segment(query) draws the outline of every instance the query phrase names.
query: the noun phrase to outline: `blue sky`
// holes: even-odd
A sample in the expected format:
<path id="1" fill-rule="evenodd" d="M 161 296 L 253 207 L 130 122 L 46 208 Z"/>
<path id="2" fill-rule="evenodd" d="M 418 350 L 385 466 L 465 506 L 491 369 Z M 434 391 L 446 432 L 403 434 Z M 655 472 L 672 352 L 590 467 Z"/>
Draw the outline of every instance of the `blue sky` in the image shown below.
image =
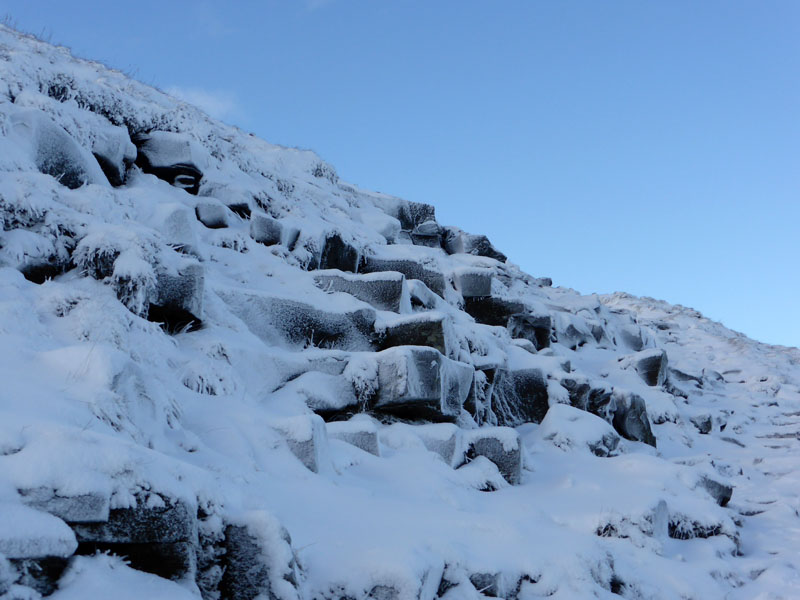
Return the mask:
<path id="1" fill-rule="evenodd" d="M 486 234 L 524 270 L 586 293 L 622 290 L 686 305 L 762 341 L 800 346 L 800 323 L 796 306 L 800 288 L 800 8 L 800 1 L 506 1 L 274 0 L 222 3 L 141 0 L 135 3 L 0 0 L 0 12 L 22 29 L 71 47 L 80 56 L 97 59 L 202 105 L 217 116 L 275 143 L 314 149 L 336 167 L 341 177 L 361 186 L 436 205 L 439 222 Z"/>

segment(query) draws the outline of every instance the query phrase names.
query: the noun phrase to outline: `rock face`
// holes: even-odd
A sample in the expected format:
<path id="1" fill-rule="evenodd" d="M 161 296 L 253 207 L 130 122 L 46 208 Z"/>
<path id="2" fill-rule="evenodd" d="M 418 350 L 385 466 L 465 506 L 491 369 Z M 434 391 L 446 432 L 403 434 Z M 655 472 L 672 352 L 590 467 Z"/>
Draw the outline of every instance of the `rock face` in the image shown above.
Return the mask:
<path id="1" fill-rule="evenodd" d="M 552 328 L 552 321 L 549 315 L 536 315 L 521 313 L 509 316 L 508 325 L 509 332 L 512 338 L 517 338 L 526 339 L 533 343 L 537 350 L 549 347 Z"/>
<path id="2" fill-rule="evenodd" d="M 547 383 L 541 369 L 528 369 L 512 370 L 500 369 L 495 373 L 491 404 L 499 425 L 515 426 L 527 422 L 540 423 L 549 409 Z"/>
<path id="3" fill-rule="evenodd" d="M 440 296 L 444 296 L 445 282 L 443 274 L 425 266 L 414 260 L 398 258 L 382 258 L 371 256 L 367 256 L 359 269 L 360 272 L 367 273 L 373 273 L 391 271 L 400 272 L 408 279 L 417 279 L 421 281 L 431 290 Z"/>
<path id="4" fill-rule="evenodd" d="M 652 432 L 644 400 L 640 396 L 633 394 L 617 394 L 614 398 L 616 405 L 613 417 L 613 427 L 626 439 L 643 442 L 656 448 L 656 439 Z"/>
<path id="5" fill-rule="evenodd" d="M 666 352 L 661 349 L 651 349 L 641 351 L 631 357 L 631 359 L 637 372 L 648 385 L 653 386 L 661 386 L 665 382 L 668 370 L 668 364 Z"/>
<path id="6" fill-rule="evenodd" d="M 444 315 L 433 313 L 424 313 L 413 315 L 403 316 L 382 325 L 378 332 L 378 344 L 383 349 L 398 346 L 410 345 L 415 346 L 426 346 L 434 348 L 444 355 L 448 355 L 447 331 Z"/>
<path id="7" fill-rule="evenodd" d="M 362 301 L 367 302 L 377 309 L 395 312 L 399 312 L 409 306 L 408 299 L 404 297 L 405 285 L 405 277 L 400 272 L 381 272 L 370 274 L 350 274 L 335 270 L 316 272 L 314 279 L 316 285 L 325 291 L 347 293 Z"/>

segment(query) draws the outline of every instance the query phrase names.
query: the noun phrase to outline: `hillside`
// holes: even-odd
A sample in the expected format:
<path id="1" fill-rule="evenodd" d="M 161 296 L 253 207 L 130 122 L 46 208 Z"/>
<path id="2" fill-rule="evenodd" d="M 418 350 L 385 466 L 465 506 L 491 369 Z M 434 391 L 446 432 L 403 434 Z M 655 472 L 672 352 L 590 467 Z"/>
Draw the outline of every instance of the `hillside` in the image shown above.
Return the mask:
<path id="1" fill-rule="evenodd" d="M 0 446 L 0 599 L 128 598 L 465 600 L 481 598 L 736 599 L 800 597 L 797 451 L 800 432 L 800 350 L 759 344 L 687 308 L 623 294 L 585 296 L 523 272 L 502 251 L 502 242 L 436 222 L 435 207 L 367 191 L 339 180 L 334 168 L 310 151 L 273 146 L 127 76 L 0 26 Z"/>

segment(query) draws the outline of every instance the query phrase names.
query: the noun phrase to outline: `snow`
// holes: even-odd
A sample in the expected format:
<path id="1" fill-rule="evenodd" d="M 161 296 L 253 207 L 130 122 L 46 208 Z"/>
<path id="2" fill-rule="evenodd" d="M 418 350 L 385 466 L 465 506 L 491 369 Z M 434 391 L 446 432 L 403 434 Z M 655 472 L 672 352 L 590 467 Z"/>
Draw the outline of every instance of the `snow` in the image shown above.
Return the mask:
<path id="1" fill-rule="evenodd" d="M 296 555 L 299 576 L 296 588 L 286 579 L 275 593 L 300 598 L 378 597 L 433 599 L 442 581 L 443 598 L 478 598 L 474 581 L 494 581 L 506 597 L 599 598 L 636 598 L 790 598 L 800 596 L 798 433 L 800 429 L 800 350 L 759 344 L 684 307 L 624 294 L 582 296 L 566 288 L 554 288 L 495 259 L 411 245 L 400 232 L 406 201 L 347 185 L 313 152 L 275 146 L 212 120 L 197 109 L 109 70 L 0 26 L 0 446 L 0 553 L 10 558 L 70 555 L 76 547 L 71 528 L 54 516 L 27 506 L 20 491 L 46 489 L 63 496 L 107 498 L 112 509 L 171 497 L 205 509 L 218 521 L 244 527 L 264 543 L 264 561 L 279 571 Z M 475 367 L 487 386 L 493 369 L 537 369 L 546 380 L 550 407 L 542 423 L 491 429 L 505 451 L 520 450 L 524 467 L 519 485 L 509 485 L 488 457 L 460 460 L 470 440 L 487 433 L 465 411 L 444 414 L 455 423 L 406 423 L 363 416 L 326 426 L 312 411 L 359 412 L 381 395 L 441 397 L 443 381 L 467 382 Z M 90 162 L 92 149 L 104 148 L 122 162 L 134 157 L 126 132 L 159 129 L 178 136 L 204 174 L 198 198 L 133 168 L 120 188 L 97 182 L 70 190 L 36 168 L 33 135 L 12 126 L 26 115 L 77 144 L 73 159 Z M 309 269 L 329 233 L 338 233 L 362 255 L 414 266 L 445 284 L 440 295 L 417 279 L 405 278 L 400 314 L 379 310 L 342 292 L 319 290 Z M 198 598 L 199 589 L 130 569 L 114 556 L 74 556 L 53 598 Z M 541 351 L 512 342 L 507 328 L 483 325 L 461 310 L 465 301 L 454 282 L 461 276 L 490 274 L 492 296 L 520 302 L 534 313 L 552 317 L 557 341 Z M 609 402 L 635 394 L 644 400 L 659 449 L 622 439 L 610 456 L 595 456 L 590 447 L 615 433 L 607 421 L 574 407 L 564 379 L 614 392 Z M 202 329 L 170 335 L 145 318 L 160 276 L 177 276 L 190 264 L 205 281 L 192 301 L 202 312 Z M 253 240 L 247 220 L 229 214 L 227 229 L 208 229 L 195 219 L 195 206 L 205 196 L 226 205 L 247 204 L 300 236 L 268 247 Z M 445 320 L 448 359 L 427 347 L 394 348 L 375 353 L 368 333 L 400 322 Z M 631 366 L 632 352 L 654 355 L 664 350 L 670 358 L 664 385 L 648 386 Z M 41 286 L 25 279 L 18 269 L 38 261 L 63 267 Z M 334 438 L 365 432 L 378 436 L 379 457 L 327 436 Z M 699 482 L 704 477 L 734 487 L 731 501 L 721 507 Z M 404 281 L 401 273 L 334 273 L 345 281 Z M 437 363 L 441 380 L 426 380 L 412 360 L 415 351 Z M 338 341 L 318 336 L 329 323 L 354 327 Z M 691 420 L 707 414 L 712 430 L 702 434 Z M 304 326 L 302 340 L 286 337 Z M 301 313 L 311 321 L 287 322 Z"/>

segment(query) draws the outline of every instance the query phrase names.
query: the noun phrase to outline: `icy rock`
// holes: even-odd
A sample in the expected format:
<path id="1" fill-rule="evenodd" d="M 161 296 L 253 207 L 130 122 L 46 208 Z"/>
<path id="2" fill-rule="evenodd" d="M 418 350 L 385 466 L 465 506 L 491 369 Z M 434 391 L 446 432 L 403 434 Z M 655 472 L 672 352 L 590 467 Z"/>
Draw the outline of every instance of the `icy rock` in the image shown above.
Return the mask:
<path id="1" fill-rule="evenodd" d="M 550 315 L 537 315 L 525 313 L 514 314 L 509 317 L 507 327 L 512 338 L 519 338 L 528 340 L 533 343 L 537 350 L 549 347 L 552 328 L 552 321 Z"/>
<path id="2" fill-rule="evenodd" d="M 243 525 L 230 525 L 225 528 L 224 537 L 223 575 L 219 587 L 221 598 L 234 600 L 300 600 L 296 588 L 298 581 L 296 561 L 291 546 L 291 539 L 287 531 L 273 518 L 262 515 L 260 519 L 255 519 L 251 526 Z"/>
<path id="3" fill-rule="evenodd" d="M 424 266 L 420 263 L 411 259 L 393 258 L 382 258 L 371 256 L 367 256 L 363 258 L 363 264 L 359 267 L 359 272 L 370 273 L 393 271 L 400 272 L 408 279 L 416 279 L 421 281 L 431 290 L 442 297 L 444 296 L 445 282 L 443 274 Z"/>
<path id="4" fill-rule="evenodd" d="M 167 544 L 181 542 L 197 542 L 197 521 L 194 508 L 184 501 L 167 498 L 159 501 L 151 501 L 139 500 L 135 506 L 127 508 L 111 508 L 108 521 L 93 523 L 74 523 L 72 527 L 80 543 L 115 544 Z"/>
<path id="5" fill-rule="evenodd" d="M 596 382 L 589 382 L 590 387 L 586 402 L 585 410 L 600 417 L 609 422 L 613 419 L 615 405 L 613 401 L 613 388 L 609 385 Z M 579 409 L 584 407 L 577 406 Z"/>
<path id="6" fill-rule="evenodd" d="M 279 221 L 269 216 L 262 214 L 256 214 L 252 216 L 250 223 L 250 235 L 254 241 L 267 246 L 276 245 L 282 243 L 283 233 L 283 226 Z"/>
<path id="7" fill-rule="evenodd" d="M 362 301 L 366 302 L 377 309 L 395 312 L 410 312 L 410 304 L 404 293 L 404 276 L 397 272 L 389 272 L 365 274 L 351 274 L 340 271 L 332 270 L 316 273 L 314 277 L 315 285 L 326 291 L 347 293 Z"/>
<path id="8" fill-rule="evenodd" d="M 127 170 L 137 157 L 137 150 L 130 138 L 126 128 L 109 124 L 109 125 L 99 130 L 97 135 L 92 144 L 92 152 L 109 182 L 114 186 L 120 186 L 124 183 Z"/>
<path id="9" fill-rule="evenodd" d="M 358 411 L 360 403 L 355 393 L 353 383 L 346 377 L 340 374 L 320 372 L 311 370 L 293 378 L 275 392 L 279 393 L 282 391 L 303 399 L 308 407 L 326 420 L 332 420 Z"/>
<path id="10" fill-rule="evenodd" d="M 462 268 L 455 271 L 456 285 L 463 298 L 471 298 L 491 296 L 492 278 L 492 270 L 488 269 L 466 268 Z"/>
<path id="11" fill-rule="evenodd" d="M 302 302 L 255 292 L 240 290 L 217 290 L 217 292 L 230 307 L 233 313 L 243 321 L 252 332 L 270 345 L 278 344 L 283 341 L 295 346 L 305 347 L 312 346 L 357 351 L 372 350 L 372 339 L 375 310 L 368 308 L 361 308 L 340 312 L 326 311 Z"/>
<path id="12" fill-rule="evenodd" d="M 203 175 L 199 167 L 199 149 L 189 136 L 185 134 L 162 131 L 154 131 L 147 134 L 141 134 L 134 137 L 133 142 L 137 145 L 138 152 L 136 163 L 145 173 L 150 173 L 174 186 L 196 195 Z"/>
<path id="13" fill-rule="evenodd" d="M 644 343 L 641 329 L 638 325 L 629 324 L 622 327 L 619 331 L 621 342 L 632 350 L 637 352 L 642 350 Z"/>
<path id="14" fill-rule="evenodd" d="M 148 320 L 162 324 L 170 332 L 175 333 L 180 331 L 197 329 L 202 323 L 204 284 L 205 279 L 203 266 L 195 261 L 186 261 L 186 264 L 175 271 L 164 269 L 157 270 L 155 294 L 151 301 L 148 313 Z"/>
<path id="15" fill-rule="evenodd" d="M 432 205 L 408 201 L 401 201 L 392 215 L 399 220 L 402 230 L 407 231 L 411 231 L 423 223 L 429 221 L 435 221 L 435 209 Z"/>
<path id="16" fill-rule="evenodd" d="M 154 215 L 154 223 L 165 239 L 168 245 L 185 254 L 196 254 L 198 245 L 195 215 L 193 215 L 190 208 L 180 203 L 165 203 L 158 206 Z"/>
<path id="17" fill-rule="evenodd" d="M 592 414 L 565 404 L 556 404 L 550 408 L 542 421 L 538 432 L 543 439 L 564 450 L 575 449 L 587 449 L 597 456 L 604 457 L 614 455 L 619 444 L 620 437 L 606 421 Z"/>
<path id="18" fill-rule="evenodd" d="M 284 437 L 291 452 L 312 472 L 318 473 L 326 467 L 329 461 L 327 434 L 325 423 L 319 415 L 299 415 L 292 417 L 287 417 L 273 420 L 269 424 Z"/>
<path id="19" fill-rule="evenodd" d="M 494 326 L 507 326 L 509 319 L 512 315 L 523 313 L 527 310 L 523 303 L 506 299 L 493 297 L 469 297 L 465 299 L 465 306 L 464 310 L 474 318 L 479 323 Z"/>
<path id="20" fill-rule="evenodd" d="M 724 484 L 704 476 L 699 480 L 699 485 L 707 491 L 714 499 L 719 506 L 725 507 L 731 499 L 733 490 L 732 486 Z"/>
<path id="21" fill-rule="evenodd" d="M 457 418 L 471 386 L 473 370 L 470 365 L 445 358 L 435 349 L 416 346 L 401 346 L 385 350 L 377 354 L 379 387 L 374 408 L 380 411 L 415 418 L 426 418 L 432 420 L 444 420 Z"/>
<path id="22" fill-rule="evenodd" d="M 463 450 L 461 446 L 460 435 L 461 430 L 458 426 L 448 423 L 437 423 L 433 424 L 418 425 L 414 426 L 414 432 L 420 439 L 428 450 L 437 454 L 450 466 L 454 467 L 462 462 L 463 454 Z"/>
<path id="23" fill-rule="evenodd" d="M 351 244 L 344 241 L 340 234 L 334 233 L 326 237 L 319 261 L 319 269 L 336 269 L 354 273 L 358 271 L 361 260 L 360 252 Z"/>
<path id="24" fill-rule="evenodd" d="M 666 379 L 668 362 L 666 352 L 662 349 L 655 348 L 641 351 L 630 357 L 630 360 L 642 380 L 650 386 L 659 386 L 663 385 Z"/>
<path id="25" fill-rule="evenodd" d="M 51 514 L 69 523 L 81 523 L 107 521 L 109 517 L 109 498 L 106 494 L 93 493 L 70 496 L 59 495 L 56 491 L 50 488 L 36 488 L 19 490 L 22 501 L 28 506 Z"/>
<path id="26" fill-rule="evenodd" d="M 40 172 L 52 176 L 63 185 L 71 189 L 76 189 L 86 184 L 108 185 L 108 181 L 97 161 L 88 150 L 80 146 L 63 128 L 58 125 L 43 111 L 33 108 L 17 110 L 11 114 L 10 123 L 13 133 L 25 139 L 21 147 L 31 148 L 32 158 Z"/>
<path id="27" fill-rule="evenodd" d="M 700 434 L 707 434 L 711 432 L 712 428 L 712 419 L 709 414 L 705 413 L 706 414 L 692 416 L 690 419 L 691 423 L 697 428 Z"/>
<path id="28" fill-rule="evenodd" d="M 378 437 L 378 428 L 371 420 L 360 418 L 358 416 L 346 421 L 331 422 L 326 425 L 329 438 L 336 439 L 346 442 L 376 456 L 380 456 Z"/>
<path id="29" fill-rule="evenodd" d="M 447 355 L 449 346 L 447 338 L 444 315 L 433 313 L 422 313 L 403 316 L 392 320 L 380 326 L 378 330 L 378 342 L 381 349 L 399 346 L 426 346 L 434 348 L 444 355 Z"/>
<path id="30" fill-rule="evenodd" d="M 204 197 L 209 197 L 219 200 L 232 212 L 243 219 L 249 219 L 252 213 L 251 205 L 253 198 L 253 194 L 244 189 L 230 186 L 216 182 L 209 182 L 204 179 L 199 194 Z"/>
<path id="31" fill-rule="evenodd" d="M 479 426 L 487 422 L 490 416 L 492 389 L 493 391 L 493 381 L 496 369 L 480 370 L 476 369 L 474 373 L 473 383 L 464 405 L 464 409 L 470 414 Z"/>
<path id="32" fill-rule="evenodd" d="M 202 224 L 211 229 L 228 228 L 227 208 L 222 204 L 208 201 L 201 201 L 196 205 L 195 210 L 196 217 Z"/>
<path id="33" fill-rule="evenodd" d="M 547 382 L 541 370 L 537 368 L 515 370 L 498 369 L 494 377 L 492 396 L 492 409 L 499 425 L 515 426 L 527 422 L 540 423 L 549 409 L 548 400 L 549 396 Z"/>
<path id="34" fill-rule="evenodd" d="M 441 227 L 434 220 L 428 220 L 416 226 L 411 233 L 412 244 L 434 248 L 441 248 Z"/>
<path id="35" fill-rule="evenodd" d="M 615 392 L 613 398 L 615 405 L 612 423 L 617 432 L 625 438 L 629 440 L 643 442 L 656 448 L 656 439 L 652 432 L 645 402 L 642 397 L 634 394 Z"/>
<path id="36" fill-rule="evenodd" d="M 487 237 L 483 235 L 474 235 L 466 233 L 459 229 L 454 227 L 447 227 L 444 231 L 442 244 L 445 250 L 449 254 L 454 254 L 463 253 L 486 257 L 494 259 L 500 262 L 506 262 L 507 257 L 493 246 Z"/>
<path id="37" fill-rule="evenodd" d="M 0 503 L 0 554 L 9 559 L 36 559 L 48 557 L 66 558 L 72 555 L 78 547 L 75 534 L 65 522 L 52 515 L 18 504 Z"/>
<path id="38" fill-rule="evenodd" d="M 521 443 L 518 432 L 509 427 L 485 427 L 474 430 L 468 431 L 463 434 L 467 458 L 471 459 L 477 456 L 484 456 L 496 465 L 507 482 L 513 485 L 519 484 L 521 480 L 522 462 Z"/>
<path id="39" fill-rule="evenodd" d="M 591 386 L 584 378 L 573 375 L 561 377 L 560 382 L 561 386 L 567 390 L 570 402 L 570 405 L 581 410 L 587 410 L 589 395 L 591 390 Z"/>

